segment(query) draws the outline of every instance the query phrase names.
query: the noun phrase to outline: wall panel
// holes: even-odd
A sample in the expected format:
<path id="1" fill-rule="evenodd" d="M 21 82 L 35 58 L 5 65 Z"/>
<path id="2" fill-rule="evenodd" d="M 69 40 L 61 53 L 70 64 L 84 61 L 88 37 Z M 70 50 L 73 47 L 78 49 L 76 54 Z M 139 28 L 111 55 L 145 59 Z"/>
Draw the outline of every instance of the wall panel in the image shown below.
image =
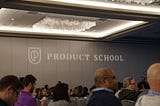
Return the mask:
<path id="1" fill-rule="evenodd" d="M 0 37 L 0 73 L 1 71 L 0 77 L 1 77 L 7 74 L 15 74 L 18 76 L 24 76 L 27 74 L 32 74 L 36 76 L 38 80 L 37 86 L 42 86 L 46 84 L 50 86 L 54 86 L 58 81 L 62 81 L 68 83 L 71 88 L 76 87 L 74 86 L 82 85 L 90 87 L 94 82 L 94 73 L 97 68 L 102 67 L 108 67 L 112 68 L 115 72 L 117 76 L 118 80 L 122 81 L 123 77 L 130 75 L 136 78 L 137 81 L 139 81 L 147 69 L 150 64 L 156 62 L 160 62 L 160 47 L 156 45 L 138 44 L 124 44 L 116 43 L 94 42 L 80 41 L 58 40 L 39 39 L 19 38 L 14 38 Z"/>

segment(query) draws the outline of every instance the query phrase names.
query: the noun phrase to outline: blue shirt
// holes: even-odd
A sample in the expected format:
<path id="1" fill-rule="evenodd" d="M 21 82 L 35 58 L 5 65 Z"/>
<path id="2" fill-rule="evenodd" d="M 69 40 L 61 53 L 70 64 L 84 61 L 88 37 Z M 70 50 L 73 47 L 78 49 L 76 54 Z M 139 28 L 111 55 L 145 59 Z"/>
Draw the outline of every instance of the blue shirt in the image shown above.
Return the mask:
<path id="1" fill-rule="evenodd" d="M 15 106 L 37 106 L 36 101 L 36 99 L 32 97 L 32 94 L 28 92 L 22 91 L 21 91 L 19 96 L 18 99 L 14 105 Z"/>
<path id="2" fill-rule="evenodd" d="M 155 96 L 155 95 L 159 95 L 160 97 L 160 92 L 156 91 L 149 90 L 148 93 L 148 95 Z"/>

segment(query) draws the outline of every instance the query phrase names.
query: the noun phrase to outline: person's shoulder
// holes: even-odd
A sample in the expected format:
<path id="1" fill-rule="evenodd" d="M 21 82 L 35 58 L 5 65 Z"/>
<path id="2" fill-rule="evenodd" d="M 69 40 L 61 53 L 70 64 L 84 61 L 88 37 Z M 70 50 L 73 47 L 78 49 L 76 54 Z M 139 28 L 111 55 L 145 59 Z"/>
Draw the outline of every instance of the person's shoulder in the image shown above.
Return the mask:
<path id="1" fill-rule="evenodd" d="M 142 98 L 145 99 L 155 100 L 160 100 L 160 95 L 153 95 L 155 96 L 147 95 L 143 95 Z M 160 101 L 159 101 L 159 102 L 160 102 Z"/>
<path id="2" fill-rule="evenodd" d="M 149 95 L 144 95 L 140 97 L 139 97 L 137 101 L 136 100 L 136 105 L 134 106 L 142 106 L 140 104 L 144 105 L 145 106 L 159 106 L 160 102 L 160 96 L 158 95 L 153 96 Z"/>

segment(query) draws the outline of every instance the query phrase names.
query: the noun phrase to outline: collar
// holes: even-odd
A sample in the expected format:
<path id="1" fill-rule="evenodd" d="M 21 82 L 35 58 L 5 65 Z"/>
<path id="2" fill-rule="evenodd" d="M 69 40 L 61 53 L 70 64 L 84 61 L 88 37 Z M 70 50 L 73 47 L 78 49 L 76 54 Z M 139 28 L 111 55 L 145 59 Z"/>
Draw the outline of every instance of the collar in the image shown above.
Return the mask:
<path id="1" fill-rule="evenodd" d="M 159 95 L 160 97 L 160 92 L 151 90 L 149 90 L 148 95 L 155 96 L 155 95 Z"/>
<path id="2" fill-rule="evenodd" d="M 20 95 L 25 94 L 31 96 L 33 95 L 29 92 L 23 91 L 24 90 L 20 91 Z"/>
<path id="3" fill-rule="evenodd" d="M 104 90 L 110 92 L 112 92 L 113 94 L 114 91 L 108 88 L 96 88 L 92 90 L 92 92 Z"/>

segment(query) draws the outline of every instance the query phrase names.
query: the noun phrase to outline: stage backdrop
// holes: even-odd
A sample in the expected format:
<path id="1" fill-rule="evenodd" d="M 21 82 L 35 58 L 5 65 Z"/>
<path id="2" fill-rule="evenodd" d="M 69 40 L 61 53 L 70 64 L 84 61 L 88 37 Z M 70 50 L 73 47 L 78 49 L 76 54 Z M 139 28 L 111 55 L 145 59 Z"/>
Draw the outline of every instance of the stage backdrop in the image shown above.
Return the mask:
<path id="1" fill-rule="evenodd" d="M 50 86 L 56 85 L 57 81 L 62 81 L 68 83 L 71 88 L 76 87 L 74 86 L 82 85 L 90 87 L 94 82 L 94 73 L 97 68 L 104 67 L 109 67 L 115 71 L 118 80 L 122 81 L 123 77 L 131 75 L 131 76 L 135 77 L 136 81 L 139 81 L 144 74 L 147 69 L 149 65 L 155 62 L 160 62 L 160 46 L 156 45 L 134 44 L 107 43 L 103 42 L 74 41 L 64 40 L 58 40 L 38 39 L 18 38 L 14 38 L 0 37 L 0 77 L 9 74 L 14 74 L 20 77 L 22 77 L 28 74 L 32 74 L 36 76 L 38 80 L 37 85 L 39 88 L 45 84 L 47 84 Z"/>

